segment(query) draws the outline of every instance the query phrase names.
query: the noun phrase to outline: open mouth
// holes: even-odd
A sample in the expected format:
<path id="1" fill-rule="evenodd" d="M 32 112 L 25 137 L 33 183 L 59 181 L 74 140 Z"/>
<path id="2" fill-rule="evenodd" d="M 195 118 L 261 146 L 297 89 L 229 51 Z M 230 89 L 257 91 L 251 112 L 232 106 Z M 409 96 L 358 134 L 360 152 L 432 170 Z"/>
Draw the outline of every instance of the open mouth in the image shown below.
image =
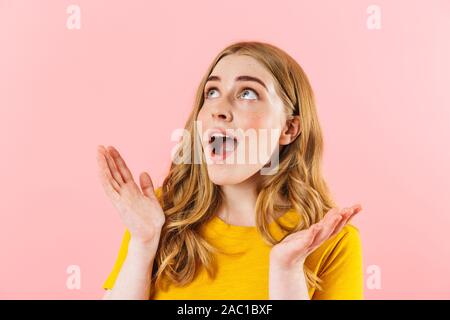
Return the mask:
<path id="1" fill-rule="evenodd" d="M 210 150 L 210 155 L 213 160 L 224 160 L 237 149 L 238 140 L 234 137 L 220 133 L 215 133 L 210 136 L 208 143 L 208 146 Z"/>

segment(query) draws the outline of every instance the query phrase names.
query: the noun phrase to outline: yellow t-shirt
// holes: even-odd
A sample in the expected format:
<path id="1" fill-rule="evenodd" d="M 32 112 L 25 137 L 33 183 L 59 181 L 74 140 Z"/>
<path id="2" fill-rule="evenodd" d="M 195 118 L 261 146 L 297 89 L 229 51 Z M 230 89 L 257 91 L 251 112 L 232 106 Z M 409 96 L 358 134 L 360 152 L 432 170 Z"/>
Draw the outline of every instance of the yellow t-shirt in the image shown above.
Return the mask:
<path id="1" fill-rule="evenodd" d="M 171 300 L 184 299 L 188 300 L 205 299 L 213 300 L 218 299 L 229 300 L 233 299 L 254 300 L 268 300 L 269 260 L 270 246 L 265 243 L 255 227 L 230 225 L 215 215 L 214 218 L 202 226 L 201 233 L 210 243 L 227 252 L 217 254 L 218 271 L 215 279 L 211 279 L 203 267 L 193 282 L 183 287 L 177 287 L 171 284 L 166 292 L 153 287 L 150 299 L 159 300 Z M 323 280 L 321 284 L 323 291 L 311 288 L 308 293 L 312 300 L 339 299 L 363 299 L 363 279 L 361 242 L 358 228 L 348 223 L 338 234 L 326 241 L 306 258 L 305 265 Z M 130 235 L 129 231 L 125 230 L 118 256 L 112 270 L 103 286 L 104 289 L 112 289 L 126 256 Z M 300 217 L 294 210 L 290 210 L 277 219 L 285 225 L 290 226 L 299 221 Z M 270 232 L 277 238 L 281 239 L 284 233 L 273 221 L 269 227 Z"/>

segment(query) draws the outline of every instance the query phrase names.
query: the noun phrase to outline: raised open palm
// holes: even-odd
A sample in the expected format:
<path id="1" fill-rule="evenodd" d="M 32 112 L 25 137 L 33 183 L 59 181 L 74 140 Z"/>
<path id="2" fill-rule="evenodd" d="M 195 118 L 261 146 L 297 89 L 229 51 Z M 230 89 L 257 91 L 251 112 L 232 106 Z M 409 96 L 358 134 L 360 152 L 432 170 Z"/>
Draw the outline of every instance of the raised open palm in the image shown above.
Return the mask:
<path id="1" fill-rule="evenodd" d="M 344 226 L 357 214 L 363 209 L 359 203 L 351 207 L 342 209 L 333 208 L 328 212 L 322 220 L 314 224 L 308 228 L 291 234 L 286 237 L 280 242 L 272 247 L 271 252 L 271 263 L 283 268 L 289 268 L 298 266 L 303 264 L 307 256 L 319 247 L 322 243 L 331 238 L 341 231 Z"/>
<path id="2" fill-rule="evenodd" d="M 146 172 L 142 172 L 139 177 L 140 183 L 140 188 L 135 182 L 132 174 L 119 153 L 114 147 L 110 146 L 107 148 L 101 145 L 98 148 L 97 157 L 99 168 L 99 177 L 106 193 L 119 213 L 121 219 L 130 233 L 133 240 L 141 242 L 143 244 L 152 244 L 159 241 L 160 230 L 165 222 L 165 216 L 156 196 L 151 178 Z"/>

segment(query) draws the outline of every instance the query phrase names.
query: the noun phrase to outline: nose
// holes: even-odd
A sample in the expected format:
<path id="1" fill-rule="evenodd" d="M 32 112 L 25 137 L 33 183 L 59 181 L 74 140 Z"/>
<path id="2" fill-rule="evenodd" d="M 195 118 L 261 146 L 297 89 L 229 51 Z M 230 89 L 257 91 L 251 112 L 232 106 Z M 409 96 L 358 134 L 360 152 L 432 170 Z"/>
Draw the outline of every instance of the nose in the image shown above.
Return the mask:
<path id="1" fill-rule="evenodd" d="M 229 108 L 228 107 L 216 105 L 212 111 L 211 115 L 214 120 L 229 122 L 232 121 L 233 117 L 231 112 Z"/>

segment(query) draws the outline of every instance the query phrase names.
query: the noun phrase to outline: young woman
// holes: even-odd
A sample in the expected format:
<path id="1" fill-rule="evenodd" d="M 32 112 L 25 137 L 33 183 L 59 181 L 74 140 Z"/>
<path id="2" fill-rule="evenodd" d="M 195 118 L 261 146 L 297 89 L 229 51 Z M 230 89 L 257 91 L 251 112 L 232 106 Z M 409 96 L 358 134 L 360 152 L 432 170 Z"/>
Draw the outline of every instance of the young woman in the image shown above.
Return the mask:
<path id="1" fill-rule="evenodd" d="M 138 186 L 120 154 L 114 147 L 98 146 L 99 175 L 106 193 L 116 208 L 126 228 L 116 262 L 103 287 L 107 289 L 104 299 L 363 299 L 363 280 L 361 242 L 358 229 L 347 222 L 362 209 L 360 205 L 339 209 L 334 204 L 321 173 L 321 162 L 323 142 L 312 89 L 305 73 L 295 60 L 279 48 L 263 42 L 240 42 L 231 45 L 220 52 L 209 67 L 198 88 L 194 106 L 185 127 L 187 134 L 180 140 L 179 161 L 171 163 L 170 170 L 161 187 L 154 189 L 150 176 L 145 172 L 141 173 Z M 268 152 L 259 152 L 259 161 L 248 161 L 255 154 L 257 150 L 266 148 Z M 271 170 L 263 173 L 269 163 Z M 241 134 L 250 130 L 254 135 Z M 245 161 L 228 161 L 237 158 Z"/>

